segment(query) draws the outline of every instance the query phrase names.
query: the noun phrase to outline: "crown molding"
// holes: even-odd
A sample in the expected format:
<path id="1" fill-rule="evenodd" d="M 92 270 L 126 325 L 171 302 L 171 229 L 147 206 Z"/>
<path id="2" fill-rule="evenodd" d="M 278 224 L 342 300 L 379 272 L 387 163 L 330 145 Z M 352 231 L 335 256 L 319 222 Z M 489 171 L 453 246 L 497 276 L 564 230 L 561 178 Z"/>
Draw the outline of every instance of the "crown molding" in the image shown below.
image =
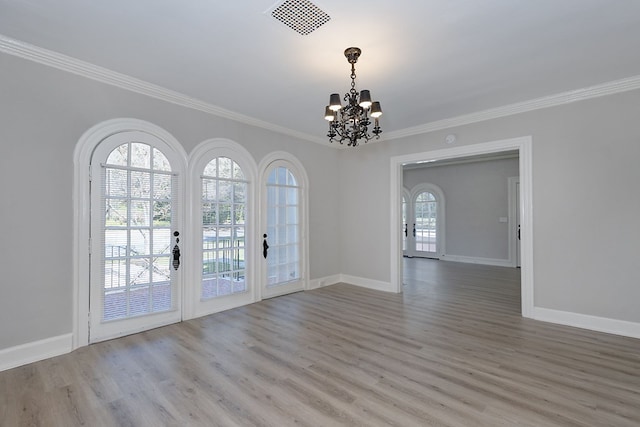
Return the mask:
<path id="1" fill-rule="evenodd" d="M 397 139 L 431 132 L 513 115 L 590 99 L 613 94 L 640 89 L 640 76 L 633 76 L 588 87 L 547 96 L 459 116 L 431 122 L 421 125 L 392 132 L 386 133 L 386 140 Z"/>
<path id="2" fill-rule="evenodd" d="M 15 56 L 71 73 L 123 89 L 209 114 L 305 140 L 326 145 L 326 139 L 313 136 L 231 111 L 145 81 L 62 54 L 23 42 L 0 34 L 0 51 Z"/>
<path id="3" fill-rule="evenodd" d="M 0 51 L 12 55 L 137 93 L 216 116 L 308 141 L 327 146 L 325 139 L 294 130 L 231 111 L 145 81 L 52 51 L 29 44 L 0 34 Z M 385 133 L 379 140 L 369 142 L 369 144 L 388 141 L 427 133 L 522 113 L 571 103 L 623 92 L 640 89 L 640 75 L 588 87 L 476 112 L 426 123 L 422 125 Z M 328 146 L 340 149 L 345 147 L 332 144 Z"/>

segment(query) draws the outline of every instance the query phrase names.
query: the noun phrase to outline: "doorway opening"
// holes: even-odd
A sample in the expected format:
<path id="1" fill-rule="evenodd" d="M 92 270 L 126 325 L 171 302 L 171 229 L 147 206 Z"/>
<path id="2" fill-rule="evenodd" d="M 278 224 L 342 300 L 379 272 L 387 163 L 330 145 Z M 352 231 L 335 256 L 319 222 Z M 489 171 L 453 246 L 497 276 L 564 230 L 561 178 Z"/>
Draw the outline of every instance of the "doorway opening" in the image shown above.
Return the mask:
<path id="1" fill-rule="evenodd" d="M 532 209 L 532 159 L 531 146 L 532 140 L 531 136 L 522 137 L 439 150 L 404 155 L 391 158 L 390 179 L 391 202 L 390 223 L 391 238 L 390 247 L 390 268 L 392 289 L 402 293 L 403 263 L 402 252 L 403 234 L 402 211 L 403 179 L 403 166 L 410 164 L 443 160 L 502 153 L 512 151 L 517 151 L 519 159 L 519 199 L 520 225 L 521 293 L 521 312 L 523 317 L 533 317 L 533 256 Z"/>

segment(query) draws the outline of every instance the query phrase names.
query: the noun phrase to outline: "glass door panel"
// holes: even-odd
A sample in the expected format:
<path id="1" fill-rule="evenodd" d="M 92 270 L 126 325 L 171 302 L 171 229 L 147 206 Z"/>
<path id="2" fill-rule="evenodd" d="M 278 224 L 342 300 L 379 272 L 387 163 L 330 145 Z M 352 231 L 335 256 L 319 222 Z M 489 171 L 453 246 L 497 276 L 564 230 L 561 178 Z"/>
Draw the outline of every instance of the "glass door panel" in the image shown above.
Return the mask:
<path id="1" fill-rule="evenodd" d="M 429 192 L 422 192 L 417 197 L 414 204 L 415 209 L 414 226 L 413 232 L 415 243 L 415 251 L 417 256 L 433 256 L 437 254 L 437 202 L 435 196 Z"/>
<path id="2" fill-rule="evenodd" d="M 291 170 L 284 166 L 276 166 L 269 171 L 265 190 L 266 220 L 265 228 L 266 232 L 263 238 L 263 255 L 266 259 L 266 276 L 263 288 L 263 297 L 269 297 L 302 290 L 303 286 L 301 266 L 301 250 L 302 244 L 300 232 L 301 226 L 301 210 L 300 206 L 301 189 L 295 176 Z"/>
<path id="3" fill-rule="evenodd" d="M 108 137 L 97 149 L 92 161 L 92 209 L 90 320 L 90 341 L 94 342 L 143 330 L 181 320 L 179 300 L 178 274 L 172 263 L 172 249 L 176 242 L 172 234 L 178 230 L 178 176 L 164 152 L 155 145 L 162 143 L 153 136 L 140 132 L 125 132 Z"/>

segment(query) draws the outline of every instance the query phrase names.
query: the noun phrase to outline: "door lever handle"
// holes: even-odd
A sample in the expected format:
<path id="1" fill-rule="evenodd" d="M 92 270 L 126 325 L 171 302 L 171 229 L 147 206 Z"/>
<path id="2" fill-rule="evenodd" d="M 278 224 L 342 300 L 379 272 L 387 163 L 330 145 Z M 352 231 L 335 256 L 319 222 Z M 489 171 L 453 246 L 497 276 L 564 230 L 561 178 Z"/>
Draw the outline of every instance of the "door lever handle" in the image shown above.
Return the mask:
<path id="1" fill-rule="evenodd" d="M 404 226 L 404 232 L 406 238 L 408 235 L 408 224 L 405 223 Z"/>
<path id="2" fill-rule="evenodd" d="M 414 222 L 413 227 L 413 237 L 416 237 L 416 227 Z"/>
<path id="3" fill-rule="evenodd" d="M 263 256 L 265 259 L 267 258 L 269 246 L 267 242 L 267 234 L 264 234 L 263 237 L 264 238 L 263 243 Z"/>
<path id="4" fill-rule="evenodd" d="M 178 269 L 180 265 L 180 255 L 181 257 L 180 249 L 178 245 L 180 239 L 176 236 L 179 236 L 179 232 L 175 230 L 174 235 L 176 238 L 176 243 L 173 249 L 172 253 L 173 257 L 173 261 L 172 264 L 174 268 L 174 270 L 178 270 Z"/>

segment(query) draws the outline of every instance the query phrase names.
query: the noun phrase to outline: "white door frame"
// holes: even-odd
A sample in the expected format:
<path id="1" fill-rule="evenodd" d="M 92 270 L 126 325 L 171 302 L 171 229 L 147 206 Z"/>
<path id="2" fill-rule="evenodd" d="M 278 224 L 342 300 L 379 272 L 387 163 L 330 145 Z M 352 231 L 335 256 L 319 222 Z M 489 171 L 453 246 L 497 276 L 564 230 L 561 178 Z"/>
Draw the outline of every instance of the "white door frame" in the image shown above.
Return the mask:
<path id="1" fill-rule="evenodd" d="M 85 132 L 79 140 L 74 150 L 73 213 L 73 269 L 72 350 L 89 344 L 89 299 L 90 255 L 89 251 L 91 202 L 90 193 L 90 164 L 93 152 L 99 143 L 109 136 L 120 132 L 134 130 L 148 133 L 160 139 L 170 146 L 176 153 L 179 163 L 178 167 L 182 172 L 187 170 L 187 155 L 178 140 L 165 130 L 156 125 L 142 120 L 127 118 L 119 118 L 110 120 L 97 124 Z M 185 181 L 183 178 L 178 189 L 178 194 L 185 194 Z M 179 209 L 179 217 L 184 218 L 185 203 L 181 203 Z M 184 269 L 179 269 L 178 273 L 183 274 Z"/>
<path id="2" fill-rule="evenodd" d="M 402 241 L 400 232 L 402 191 L 403 185 L 403 165 L 423 161 L 434 161 L 467 156 L 495 153 L 506 151 L 519 150 L 519 168 L 521 196 L 520 200 L 521 218 L 521 312 L 523 317 L 533 318 L 534 297 L 533 261 L 532 180 L 532 136 L 527 136 L 451 148 L 390 157 L 390 258 L 391 288 L 400 293 L 402 289 Z"/>
<path id="3" fill-rule="evenodd" d="M 509 208 L 508 227 L 508 245 L 509 261 L 512 267 L 518 267 L 518 258 L 517 251 L 518 241 L 517 232 L 518 220 L 521 216 L 518 211 L 520 207 L 518 201 L 516 186 L 520 183 L 520 177 L 508 177 L 508 202 Z"/>

